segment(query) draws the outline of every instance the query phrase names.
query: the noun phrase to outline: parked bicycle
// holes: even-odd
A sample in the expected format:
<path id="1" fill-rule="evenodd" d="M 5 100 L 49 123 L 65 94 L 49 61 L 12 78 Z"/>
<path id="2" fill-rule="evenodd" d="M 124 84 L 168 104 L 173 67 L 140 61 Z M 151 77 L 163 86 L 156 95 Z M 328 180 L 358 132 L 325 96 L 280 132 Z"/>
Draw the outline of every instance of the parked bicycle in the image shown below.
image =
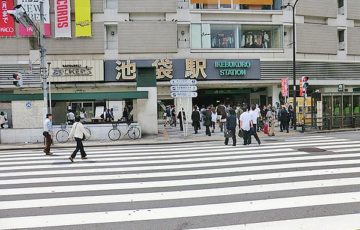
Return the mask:
<path id="1" fill-rule="evenodd" d="M 126 131 L 124 135 L 128 135 L 129 138 L 134 140 L 140 138 L 141 133 L 139 128 L 134 125 L 130 124 L 132 123 L 127 123 L 127 127 Z M 122 134 L 119 128 L 118 127 L 119 123 L 114 123 L 112 124 L 113 128 L 108 132 L 108 136 L 110 140 L 115 141 L 120 139 L 122 135 Z"/>
<path id="2" fill-rule="evenodd" d="M 68 141 L 69 133 L 66 128 L 67 128 L 67 124 L 61 124 L 60 129 L 56 134 L 56 140 L 60 143 L 66 143 Z M 89 128 L 85 127 L 84 127 L 90 135 L 90 137 L 85 140 L 89 140 L 91 136 L 91 132 Z"/>

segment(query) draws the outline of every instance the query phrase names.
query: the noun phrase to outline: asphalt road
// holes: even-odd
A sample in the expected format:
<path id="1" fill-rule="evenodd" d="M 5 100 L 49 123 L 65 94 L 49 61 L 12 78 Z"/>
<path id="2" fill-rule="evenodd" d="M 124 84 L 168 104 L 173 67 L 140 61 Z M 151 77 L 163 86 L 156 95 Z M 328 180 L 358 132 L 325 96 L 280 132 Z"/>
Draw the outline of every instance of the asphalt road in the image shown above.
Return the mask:
<path id="1" fill-rule="evenodd" d="M 277 137 L 264 139 L 261 147 L 254 143 L 251 147 L 237 146 L 224 146 L 222 142 L 144 146 L 102 147 L 87 148 L 88 160 L 75 159 L 75 163 L 70 163 L 68 158 L 72 149 L 53 149 L 54 156 L 44 156 L 40 150 L 0 151 L 0 229 L 77 229 L 152 230 L 169 230 L 196 229 L 207 230 L 278 229 L 351 230 L 360 229 L 360 146 L 359 133 L 354 132 L 292 137 Z"/>

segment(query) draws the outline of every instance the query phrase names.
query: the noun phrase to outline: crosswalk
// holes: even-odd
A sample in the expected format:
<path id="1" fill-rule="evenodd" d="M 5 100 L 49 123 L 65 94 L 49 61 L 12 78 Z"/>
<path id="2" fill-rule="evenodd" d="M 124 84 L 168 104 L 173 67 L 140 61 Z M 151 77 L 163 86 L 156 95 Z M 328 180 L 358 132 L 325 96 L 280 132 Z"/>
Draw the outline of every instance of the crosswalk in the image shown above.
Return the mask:
<path id="1" fill-rule="evenodd" d="M 88 160 L 75 159 L 75 163 L 70 163 L 68 158 L 72 149 L 55 149 L 52 157 L 42 155 L 41 150 L 0 151 L 0 229 L 102 229 L 137 230 L 255 230 L 261 229 L 344 230 L 360 230 L 360 141 L 324 136 L 302 136 L 283 139 L 271 139 L 260 146 L 224 146 L 222 142 L 154 145 L 93 147 L 87 149 Z M 322 151 L 311 151 L 312 147 Z"/>

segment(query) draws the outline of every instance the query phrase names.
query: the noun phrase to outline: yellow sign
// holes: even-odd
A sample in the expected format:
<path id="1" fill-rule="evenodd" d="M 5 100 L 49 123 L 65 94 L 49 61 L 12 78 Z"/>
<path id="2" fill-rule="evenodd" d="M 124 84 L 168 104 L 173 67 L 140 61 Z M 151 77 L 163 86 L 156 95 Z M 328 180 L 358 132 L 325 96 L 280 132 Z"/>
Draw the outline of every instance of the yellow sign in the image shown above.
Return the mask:
<path id="1" fill-rule="evenodd" d="M 91 28 L 91 4 L 90 0 L 76 0 L 75 3 L 75 36 L 78 37 L 91 37 L 92 33 Z"/>

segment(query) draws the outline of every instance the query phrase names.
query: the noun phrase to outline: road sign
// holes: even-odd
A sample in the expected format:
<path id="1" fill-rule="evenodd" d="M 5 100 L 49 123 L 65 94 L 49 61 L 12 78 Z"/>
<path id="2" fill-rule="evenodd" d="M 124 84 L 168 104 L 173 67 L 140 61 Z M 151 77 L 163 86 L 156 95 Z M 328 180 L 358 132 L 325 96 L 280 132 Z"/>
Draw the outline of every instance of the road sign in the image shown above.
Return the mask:
<path id="1" fill-rule="evenodd" d="M 171 97 L 173 98 L 186 97 L 190 97 L 194 98 L 197 97 L 198 93 L 197 95 L 197 92 L 171 92 Z"/>
<path id="2" fill-rule="evenodd" d="M 170 88 L 172 93 L 173 92 L 188 92 L 197 91 L 197 86 L 181 86 L 175 85 L 177 86 L 171 86 Z"/>
<path id="3" fill-rule="evenodd" d="M 197 80 L 193 79 L 172 79 L 170 82 L 171 85 L 195 85 L 197 84 Z"/>

